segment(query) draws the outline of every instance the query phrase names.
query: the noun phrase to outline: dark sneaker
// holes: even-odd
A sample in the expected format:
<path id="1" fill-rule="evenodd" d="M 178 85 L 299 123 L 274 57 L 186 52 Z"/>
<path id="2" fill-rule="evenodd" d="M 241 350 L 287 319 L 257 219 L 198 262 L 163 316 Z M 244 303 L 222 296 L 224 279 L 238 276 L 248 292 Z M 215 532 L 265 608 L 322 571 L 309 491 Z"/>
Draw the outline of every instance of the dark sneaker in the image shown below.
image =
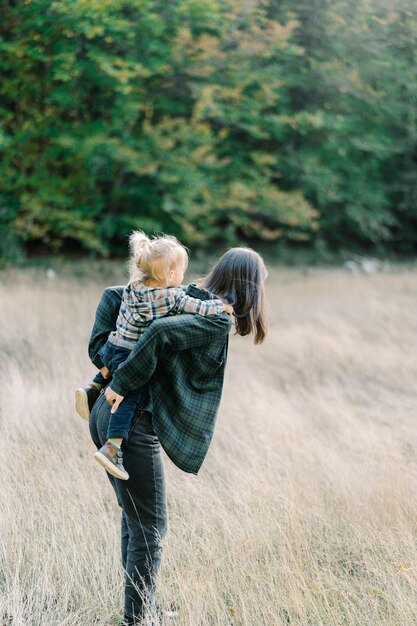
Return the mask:
<path id="1" fill-rule="evenodd" d="M 100 390 L 94 385 L 89 385 L 85 387 L 81 387 L 76 390 L 75 399 L 75 408 L 77 413 L 84 419 L 88 421 L 90 417 L 91 409 L 92 411 L 93 406 L 100 394 Z"/>
<path id="2" fill-rule="evenodd" d="M 96 459 L 106 470 L 110 474 L 122 480 L 129 480 L 129 475 L 123 465 L 123 454 L 122 450 L 109 441 L 107 441 L 94 455 Z"/>

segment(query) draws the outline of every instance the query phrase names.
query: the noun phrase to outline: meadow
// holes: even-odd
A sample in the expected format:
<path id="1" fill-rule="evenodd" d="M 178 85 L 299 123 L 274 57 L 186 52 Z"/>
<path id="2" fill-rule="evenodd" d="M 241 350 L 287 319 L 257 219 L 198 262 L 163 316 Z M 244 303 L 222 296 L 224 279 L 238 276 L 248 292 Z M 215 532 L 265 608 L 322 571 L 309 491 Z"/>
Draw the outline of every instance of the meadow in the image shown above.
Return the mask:
<path id="1" fill-rule="evenodd" d="M 158 595 L 165 608 L 173 604 L 179 609 L 178 626 L 406 626 L 417 624 L 417 314 L 417 268 L 393 267 L 390 272 L 368 275 L 352 275 L 340 269 L 272 269 L 268 281 L 270 332 L 265 344 L 255 347 L 249 338 L 232 337 L 224 394 L 212 447 L 198 478 L 184 474 L 165 458 L 170 514 Z M 123 574 L 119 554 L 119 510 L 103 469 L 95 462 L 87 425 L 73 409 L 74 388 L 89 380 L 94 370 L 87 357 L 87 342 L 97 302 L 104 285 L 124 282 L 121 268 L 109 269 L 92 277 L 66 273 L 46 274 L 39 270 L 11 271 L 0 274 L 0 435 L 2 443 L 0 513 L 0 624 L 10 626 L 108 626 L 118 624 L 122 601 Z"/>

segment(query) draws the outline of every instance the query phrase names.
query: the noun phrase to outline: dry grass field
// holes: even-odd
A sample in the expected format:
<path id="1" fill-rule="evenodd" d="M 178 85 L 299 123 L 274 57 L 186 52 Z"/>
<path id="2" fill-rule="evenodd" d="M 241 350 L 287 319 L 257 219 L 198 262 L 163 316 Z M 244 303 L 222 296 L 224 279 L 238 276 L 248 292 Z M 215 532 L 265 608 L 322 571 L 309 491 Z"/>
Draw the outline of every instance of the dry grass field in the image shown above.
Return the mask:
<path id="1" fill-rule="evenodd" d="M 256 348 L 250 340 L 233 337 L 218 425 L 209 455 L 198 478 L 183 473 L 166 460 L 170 521 L 159 585 L 159 599 L 167 608 L 173 601 L 179 608 L 178 626 L 414 626 L 417 622 L 417 269 L 396 269 L 389 273 L 355 276 L 339 270 L 272 270 L 268 282 L 271 328 L 267 343 Z M 87 358 L 86 345 L 98 297 L 104 285 L 124 280 L 103 272 L 99 281 L 58 275 L 51 280 L 38 270 L 0 274 L 0 433 L 1 437 L 0 554 L 0 624 L 10 626 L 109 626 L 117 623 L 122 603 L 122 571 L 119 561 L 119 511 L 104 472 L 95 461 L 87 425 L 73 410 L 73 389 L 89 379 L 94 370 Z"/>

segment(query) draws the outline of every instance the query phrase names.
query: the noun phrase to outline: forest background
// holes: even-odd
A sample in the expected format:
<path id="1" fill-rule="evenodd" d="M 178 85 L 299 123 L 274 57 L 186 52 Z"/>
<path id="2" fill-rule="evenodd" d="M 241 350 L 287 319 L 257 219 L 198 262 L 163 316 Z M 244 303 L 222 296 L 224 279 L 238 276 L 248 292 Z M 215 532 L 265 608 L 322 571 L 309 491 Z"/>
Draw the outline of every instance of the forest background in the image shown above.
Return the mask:
<path id="1" fill-rule="evenodd" d="M 263 241 L 322 251 L 353 249 L 384 255 L 412 255 L 417 250 L 417 6 L 414 0 L 182 0 L 2 0 L 0 28 L 0 230 L 0 256 L 4 262 L 15 262 L 28 252 L 88 252 L 103 256 L 126 255 L 126 235 L 135 228 L 173 233 L 191 247 L 204 249 L 245 242 L 258 246 Z"/>

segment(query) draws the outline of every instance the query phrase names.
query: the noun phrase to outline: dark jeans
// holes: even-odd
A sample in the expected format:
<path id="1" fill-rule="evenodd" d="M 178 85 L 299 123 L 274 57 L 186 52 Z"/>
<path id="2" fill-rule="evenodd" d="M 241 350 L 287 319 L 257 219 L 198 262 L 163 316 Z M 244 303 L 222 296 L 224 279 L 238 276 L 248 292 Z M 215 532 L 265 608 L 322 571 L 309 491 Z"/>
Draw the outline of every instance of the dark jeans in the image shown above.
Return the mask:
<path id="1" fill-rule="evenodd" d="M 127 393 L 122 402 L 115 413 L 111 415 L 107 433 L 107 439 L 112 438 L 120 438 L 127 439 L 132 420 L 137 404 L 139 397 L 139 391 L 135 390 Z M 129 357 L 131 350 L 117 346 L 107 341 L 99 352 L 100 357 L 104 365 L 109 369 L 112 374 L 116 371 L 117 367 Z M 99 372 L 93 380 L 103 385 L 101 379 L 105 380 Z"/>
<path id="2" fill-rule="evenodd" d="M 105 379 L 101 372 L 99 370 L 93 379 L 93 382 L 98 384 L 102 386 L 103 387 L 110 381 L 106 379 Z"/>
<path id="3" fill-rule="evenodd" d="M 135 620 L 143 616 L 147 608 L 153 604 L 156 579 L 161 559 L 162 543 L 167 527 L 167 513 L 164 471 L 160 444 L 152 428 L 151 416 L 147 411 L 136 410 L 127 442 L 123 449 L 124 465 L 130 476 L 129 481 L 121 481 L 108 474 L 109 479 L 115 491 L 118 502 L 122 509 L 121 539 L 122 563 L 125 570 L 125 624 L 133 624 Z M 102 393 L 94 405 L 90 418 L 90 434 L 98 449 L 105 443 L 110 415 L 110 407 Z"/>

